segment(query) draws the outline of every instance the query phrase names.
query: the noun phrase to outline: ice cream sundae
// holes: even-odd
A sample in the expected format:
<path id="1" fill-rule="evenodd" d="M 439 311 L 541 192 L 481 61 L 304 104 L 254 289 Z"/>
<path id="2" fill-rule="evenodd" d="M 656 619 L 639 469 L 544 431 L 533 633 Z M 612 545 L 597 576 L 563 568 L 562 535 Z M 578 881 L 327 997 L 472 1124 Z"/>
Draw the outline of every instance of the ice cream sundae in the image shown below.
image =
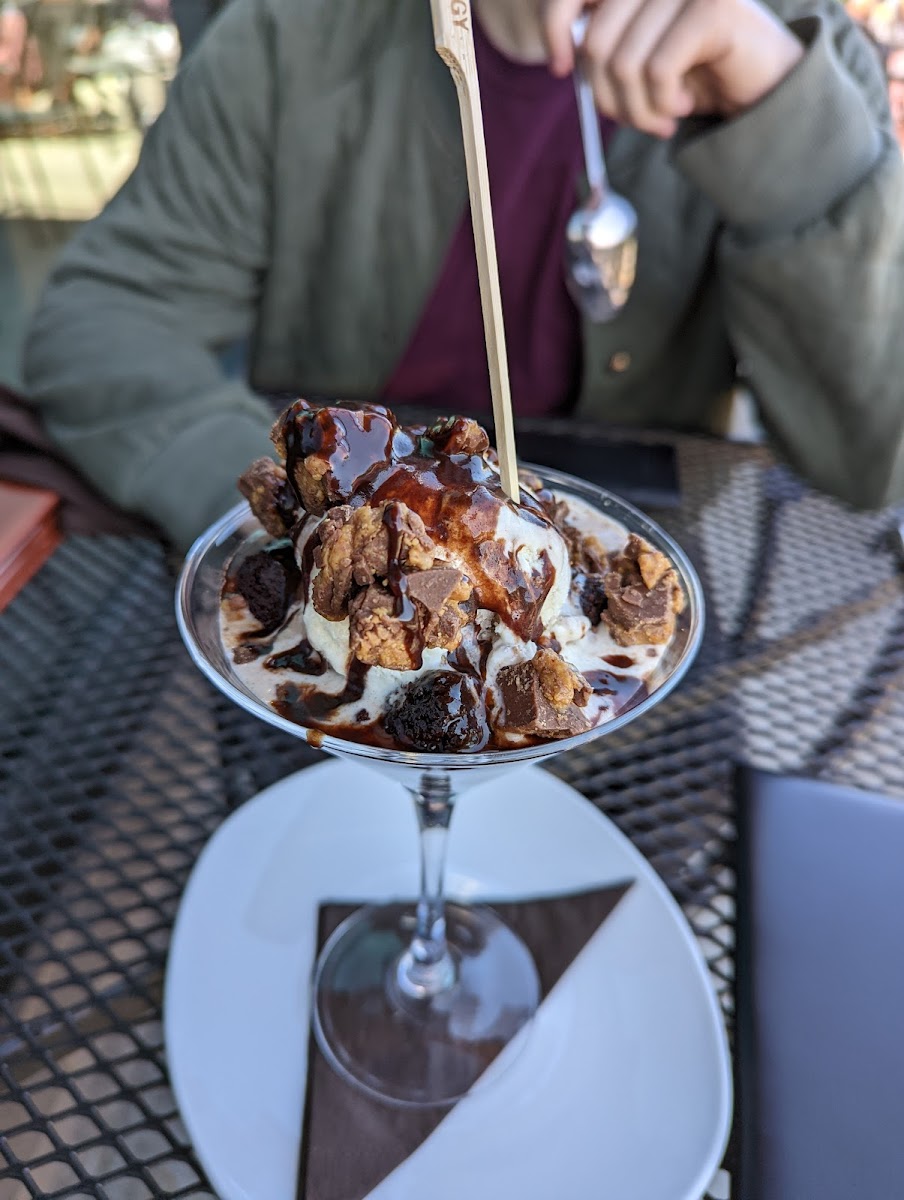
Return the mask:
<path id="1" fill-rule="evenodd" d="M 233 558 L 224 580 L 220 620 L 224 643 L 244 684 L 287 719 L 348 739 L 403 750 L 447 752 L 511 748 L 583 733 L 637 702 L 673 635 L 685 599 L 675 570 L 664 554 L 581 500 L 545 489 L 540 480 L 524 473 L 519 504 L 505 495 L 487 435 L 475 421 L 459 417 L 438 419 L 429 425 L 404 426 L 382 405 L 316 406 L 299 399 L 278 418 L 271 435 L 280 461 L 258 459 L 239 482 L 262 531 Z"/>

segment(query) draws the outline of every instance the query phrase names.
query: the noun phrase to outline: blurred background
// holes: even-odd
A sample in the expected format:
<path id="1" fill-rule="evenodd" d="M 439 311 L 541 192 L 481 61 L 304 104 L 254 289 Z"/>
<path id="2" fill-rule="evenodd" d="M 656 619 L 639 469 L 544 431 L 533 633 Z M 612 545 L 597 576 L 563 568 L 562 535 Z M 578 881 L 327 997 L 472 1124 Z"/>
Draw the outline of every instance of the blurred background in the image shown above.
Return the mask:
<path id="1" fill-rule="evenodd" d="M 19 380 L 19 349 L 26 320 L 52 260 L 77 224 L 94 217 L 130 172 L 138 155 L 143 134 L 161 110 L 182 52 L 176 18 L 187 18 L 186 43 L 200 31 L 210 14 L 199 0 L 113 0 L 0 0 L 0 381 L 15 385 Z"/>
<path id="2" fill-rule="evenodd" d="M 0 0 L 0 383 L 19 385 L 19 355 L 24 326 L 53 258 L 77 224 L 95 215 L 128 175 L 138 155 L 142 137 L 163 106 L 168 85 L 184 55 L 192 49 L 223 0 Z M 848 9 L 869 33 L 885 66 L 899 137 L 904 146 L 904 0 L 849 0 Z"/>

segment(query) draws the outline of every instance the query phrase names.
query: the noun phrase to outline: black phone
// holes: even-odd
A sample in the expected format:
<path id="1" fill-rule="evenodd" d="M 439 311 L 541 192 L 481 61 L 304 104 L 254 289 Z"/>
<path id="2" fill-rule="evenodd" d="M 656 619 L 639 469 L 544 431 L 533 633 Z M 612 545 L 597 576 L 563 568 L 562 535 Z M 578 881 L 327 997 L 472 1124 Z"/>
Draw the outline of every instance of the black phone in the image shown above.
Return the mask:
<path id="1" fill-rule="evenodd" d="M 899 800 L 821 781 L 741 769 L 738 774 L 737 1063 L 741 1164 L 737 1193 L 746 1200 L 886 1200 L 904 1196 L 904 1039 L 901 1035 L 904 989 L 901 913 L 904 908 L 904 807 Z"/>
<path id="2" fill-rule="evenodd" d="M 626 440 L 614 440 L 601 436 L 587 437 L 583 426 L 579 436 L 577 430 L 574 437 L 545 433 L 539 430 L 517 431 L 517 448 L 519 461 L 565 471 L 603 487 L 641 508 L 674 508 L 680 505 L 680 491 L 676 452 L 673 446 L 663 443 L 643 443 Z"/>

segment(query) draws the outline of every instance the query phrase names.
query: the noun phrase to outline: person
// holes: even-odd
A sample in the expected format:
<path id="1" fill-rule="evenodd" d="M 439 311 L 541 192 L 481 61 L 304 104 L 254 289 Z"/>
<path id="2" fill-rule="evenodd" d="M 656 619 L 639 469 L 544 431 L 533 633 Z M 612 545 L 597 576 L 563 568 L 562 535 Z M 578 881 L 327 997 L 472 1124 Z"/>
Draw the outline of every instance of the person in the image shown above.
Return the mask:
<path id="1" fill-rule="evenodd" d="M 888 51 L 885 64 L 888 86 L 889 102 L 892 120 L 899 143 L 904 151 L 904 46 L 895 46 Z"/>
<path id="2" fill-rule="evenodd" d="M 120 505 L 155 520 L 182 546 L 237 499 L 234 480 L 254 457 L 269 452 L 270 394 L 429 403 L 459 411 L 487 407 L 489 398 L 457 99 L 450 72 L 435 52 L 427 0 L 231 0 L 178 74 L 164 112 L 146 139 L 137 169 L 100 217 L 79 231 L 57 265 L 29 332 L 24 361 L 26 384 L 51 433 L 81 469 Z M 804 17 L 790 0 L 771 11 L 756 0 L 604 0 L 592 5 L 583 53 L 601 111 L 613 183 L 639 213 L 638 275 L 626 308 L 608 324 L 583 325 L 567 298 L 562 272 L 563 225 L 579 198 L 580 147 L 572 84 L 572 24 L 585 0 L 475 0 L 478 57 L 516 413 L 559 412 L 607 422 L 706 430 L 717 399 L 739 374 L 750 383 L 776 447 L 814 484 L 856 505 L 875 506 L 904 494 L 903 167 L 891 124 L 882 69 L 862 34 L 833 0 Z M 225 371 L 224 354 L 246 339 L 249 381 Z"/>
<path id="3" fill-rule="evenodd" d="M 173 21 L 177 29 L 183 59 L 187 57 L 201 38 L 205 29 L 222 5 L 223 0 L 171 0 L 169 7 Z"/>
<path id="4" fill-rule="evenodd" d="M 38 45 L 42 69 L 42 88 L 50 93 L 52 105 L 56 107 L 70 104 L 73 81 L 68 68 L 71 47 L 70 43 L 75 21 L 75 5 L 73 0 L 35 0 L 30 17 L 30 27 Z"/>
<path id="5" fill-rule="evenodd" d="M 27 37 L 27 21 L 19 6 L 11 0 L 1 0 L 0 5 L 0 104 L 14 104 L 16 99 L 16 89 L 22 76 Z"/>

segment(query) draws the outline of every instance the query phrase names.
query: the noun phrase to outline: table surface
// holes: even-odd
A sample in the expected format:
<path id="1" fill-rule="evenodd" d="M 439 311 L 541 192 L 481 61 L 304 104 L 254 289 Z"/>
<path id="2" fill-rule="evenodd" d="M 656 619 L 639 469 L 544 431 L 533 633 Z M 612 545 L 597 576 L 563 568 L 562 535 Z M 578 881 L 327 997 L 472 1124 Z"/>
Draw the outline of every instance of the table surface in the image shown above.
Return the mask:
<path id="1" fill-rule="evenodd" d="M 201 847 L 231 810 L 265 786 L 320 756 L 300 742 L 255 720 L 223 699 L 193 668 L 176 632 L 172 608 L 173 578 L 162 549 L 146 540 L 70 538 L 0 618 L 0 1200 L 42 1196 L 131 1200 L 213 1196 L 188 1142 L 167 1082 L 160 1019 L 162 980 L 170 931 L 184 884 Z M 904 796 L 904 589 L 895 513 L 859 514 L 806 489 L 762 449 L 676 436 L 682 487 L 681 508 L 653 514 L 685 546 L 703 578 L 708 604 L 707 634 L 693 671 L 674 695 L 621 731 L 553 761 L 551 768 L 599 806 L 638 846 L 672 889 L 700 941 L 730 1030 L 733 1010 L 734 827 L 731 779 L 733 761 L 805 773 Z M 727 1196 L 724 1178 L 713 1195 Z"/>

